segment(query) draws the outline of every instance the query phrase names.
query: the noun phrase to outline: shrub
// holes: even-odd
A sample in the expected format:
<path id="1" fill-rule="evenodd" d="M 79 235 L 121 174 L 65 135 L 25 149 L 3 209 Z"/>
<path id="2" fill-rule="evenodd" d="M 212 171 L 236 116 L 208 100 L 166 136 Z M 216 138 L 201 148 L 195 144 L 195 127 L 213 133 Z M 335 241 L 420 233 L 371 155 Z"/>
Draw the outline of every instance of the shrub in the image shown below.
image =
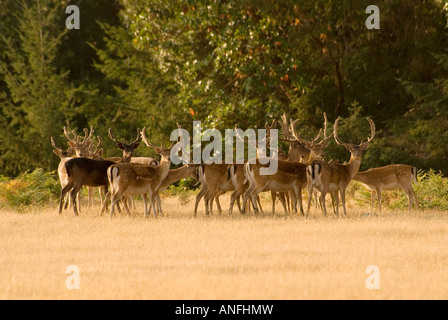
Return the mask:
<path id="1" fill-rule="evenodd" d="M 54 204 L 59 197 L 61 189 L 58 177 L 55 171 L 49 172 L 45 172 L 40 168 L 31 172 L 27 171 L 18 177 L 14 179 L 3 177 L 0 178 L 0 206 L 15 210 L 21 212 L 25 211 L 29 207 L 40 207 Z"/>

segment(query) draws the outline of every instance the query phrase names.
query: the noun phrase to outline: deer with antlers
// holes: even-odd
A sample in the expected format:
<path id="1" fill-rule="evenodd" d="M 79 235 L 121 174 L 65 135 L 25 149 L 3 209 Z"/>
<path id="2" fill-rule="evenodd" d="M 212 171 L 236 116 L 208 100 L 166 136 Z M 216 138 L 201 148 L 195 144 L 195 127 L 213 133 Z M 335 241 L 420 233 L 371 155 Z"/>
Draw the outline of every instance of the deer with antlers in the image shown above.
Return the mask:
<path id="1" fill-rule="evenodd" d="M 173 142 L 169 148 L 164 148 L 163 145 L 157 146 L 150 143 L 147 139 L 145 132 L 146 127 L 142 129 L 141 135 L 143 141 L 148 147 L 152 147 L 157 153 L 161 155 L 161 160 L 159 165 L 153 166 L 129 163 L 120 163 L 112 165 L 107 172 L 111 188 L 111 206 L 110 217 L 114 216 L 116 203 L 124 194 L 133 195 L 142 195 L 145 203 L 145 218 L 153 210 L 154 217 L 157 217 L 156 204 L 156 199 L 157 193 L 163 181 L 168 175 L 171 163 L 171 150 L 174 144 Z M 148 212 L 147 195 L 149 195 L 151 207 Z M 129 209 L 126 207 L 128 215 L 130 214 Z"/>
<path id="2" fill-rule="evenodd" d="M 357 173 L 360 166 L 363 153 L 368 147 L 375 135 L 375 124 L 371 119 L 367 118 L 370 125 L 371 132 L 370 136 L 366 142 L 362 142 L 358 145 L 342 142 L 338 136 L 338 130 L 339 118 L 337 118 L 334 124 L 334 130 L 333 135 L 337 144 L 342 146 L 352 154 L 348 163 L 344 164 L 328 163 L 322 160 L 316 160 L 307 166 L 306 173 L 309 182 L 308 185 L 308 193 L 311 194 L 314 187 L 321 193 L 321 202 L 324 215 L 328 214 L 326 211 L 325 198 L 326 194 L 334 192 L 336 196 L 335 198 L 336 216 L 338 213 L 338 208 L 339 200 L 338 193 L 340 194 L 344 215 L 346 215 L 345 198 L 345 191 L 351 181 Z M 311 198 L 309 196 L 306 216 L 308 215 L 310 207 Z"/>
<path id="3" fill-rule="evenodd" d="M 94 131 L 92 125 L 89 132 L 88 128 L 84 128 L 84 138 L 78 135 L 75 130 L 72 130 L 72 138 L 70 135 L 68 128 L 64 126 L 63 128 L 64 132 L 69 144 L 70 156 L 73 157 L 90 157 L 90 152 L 91 144 L 94 138 L 93 135 Z M 62 157 L 60 163 L 58 167 L 58 173 L 60 180 L 62 188 L 67 184 L 68 178 L 67 173 L 65 169 L 65 162 L 69 160 L 69 158 L 65 157 L 63 149 L 57 147 L 54 141 L 54 137 L 51 137 L 51 143 L 54 148 L 53 152 L 60 157 L 64 156 L 64 160 Z M 70 202 L 70 195 L 69 193 L 67 199 L 65 199 L 65 203 L 64 208 L 66 208 Z M 78 207 L 79 209 L 80 200 L 78 196 L 77 201 Z"/>
<path id="4" fill-rule="evenodd" d="M 289 161 L 282 160 L 278 160 L 276 153 L 271 151 L 271 157 L 275 158 L 278 166 L 276 172 L 272 174 L 263 174 L 262 170 L 266 170 L 267 164 L 262 164 L 260 160 L 265 154 L 258 146 L 254 146 L 257 151 L 257 159 L 254 164 L 249 161 L 243 165 L 244 176 L 248 184 L 246 189 L 243 194 L 243 205 L 242 212 L 245 212 L 247 200 L 251 201 L 256 213 L 260 211 L 257 204 L 258 194 L 263 191 L 271 191 L 272 196 L 276 192 L 284 194 L 292 190 L 292 195 L 294 211 L 297 212 L 297 200 L 300 199 L 300 206 L 301 212 L 303 212 L 300 189 L 306 184 L 305 165 Z M 280 197 L 285 213 L 287 213 L 284 197 Z M 237 127 L 235 127 L 236 134 L 239 139 L 245 142 L 239 135 Z M 271 140 L 268 134 L 265 138 Z M 266 163 L 265 158 L 262 163 Z M 275 201 L 274 195 L 273 200 Z"/>
<path id="5" fill-rule="evenodd" d="M 299 119 L 293 120 L 291 119 L 289 125 L 287 119 L 286 114 L 282 115 L 280 125 L 285 139 L 281 139 L 290 143 L 289 155 L 287 161 L 298 162 L 305 164 L 308 164 L 315 160 L 323 160 L 325 156 L 324 153 L 325 148 L 329 145 L 328 141 L 332 138 L 333 134 L 327 135 L 328 127 L 328 120 L 325 112 L 323 113 L 324 119 L 324 128 L 319 130 L 318 136 L 312 140 L 307 140 L 303 138 L 297 133 L 296 128 Z M 318 140 L 323 132 L 322 140 Z"/>
<path id="6" fill-rule="evenodd" d="M 361 182 L 371 190 L 371 207 L 374 208 L 375 195 L 376 193 L 380 214 L 381 212 L 381 198 L 382 190 L 390 191 L 393 190 L 402 189 L 407 195 L 409 199 L 409 211 L 412 211 L 413 203 L 417 209 L 418 207 L 418 201 L 417 196 L 412 187 L 412 183 L 417 181 L 417 168 L 409 165 L 399 164 L 394 164 L 381 167 L 373 168 L 363 172 L 359 172 L 354 176 L 353 180 Z"/>
<path id="7" fill-rule="evenodd" d="M 139 147 L 140 143 L 141 134 L 139 129 L 137 129 L 137 135 L 136 139 L 128 144 L 126 141 L 122 142 L 116 139 L 115 135 L 112 133 L 112 129 L 109 127 L 108 133 L 111 140 L 116 143 L 117 147 L 123 151 L 122 157 L 112 157 L 107 159 L 117 162 L 130 163 L 128 162 L 150 165 L 157 165 L 159 164 L 157 160 L 153 158 L 149 157 L 134 157 L 134 151 Z"/>
<path id="8" fill-rule="evenodd" d="M 249 182 L 245 176 L 244 164 L 232 164 L 228 168 L 227 180 L 232 182 L 233 188 L 234 189 L 231 195 L 229 211 L 230 215 L 233 211 L 234 202 L 237 201 L 238 206 L 241 213 L 245 213 L 247 203 L 241 208 L 239 201 L 240 197 L 243 196 L 249 187 Z M 259 147 L 249 141 L 242 138 L 239 133 L 237 126 L 235 126 L 235 133 L 236 137 L 245 143 L 249 143 L 256 151 L 256 160 L 266 156 Z M 276 122 L 274 119 L 271 124 L 265 123 L 266 137 L 260 142 L 267 145 L 265 146 L 270 149 L 270 141 L 271 139 L 270 134 L 271 130 L 276 129 Z M 286 203 L 286 198 L 284 193 L 281 193 L 279 198 L 286 213 L 287 212 Z M 263 212 L 260 199 L 258 195 L 256 195 L 253 200 L 257 202 L 257 207 L 259 211 Z M 277 193 L 275 191 L 271 191 L 273 213 L 275 210 L 275 201 Z M 276 154 L 277 159 L 281 158 L 286 159 L 286 155 L 282 154 L 280 155 Z M 255 210 L 255 206 L 252 202 L 252 205 Z M 252 201 L 252 197 L 247 199 Z"/>

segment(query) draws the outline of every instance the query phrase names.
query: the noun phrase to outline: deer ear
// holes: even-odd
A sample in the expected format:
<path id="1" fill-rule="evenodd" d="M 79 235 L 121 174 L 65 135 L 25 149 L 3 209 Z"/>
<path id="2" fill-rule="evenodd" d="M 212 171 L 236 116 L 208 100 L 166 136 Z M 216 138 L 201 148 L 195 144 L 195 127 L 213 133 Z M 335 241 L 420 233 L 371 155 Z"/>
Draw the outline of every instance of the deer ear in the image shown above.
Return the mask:
<path id="1" fill-rule="evenodd" d="M 140 143 L 141 142 L 137 142 L 133 144 L 133 148 L 136 149 L 139 147 Z"/>
<path id="2" fill-rule="evenodd" d="M 161 147 L 155 147 L 154 149 L 157 153 L 161 154 L 163 150 L 162 149 Z"/>
<path id="3" fill-rule="evenodd" d="M 98 152 L 98 156 L 101 157 L 103 153 L 103 148 L 101 148 Z"/>
<path id="4" fill-rule="evenodd" d="M 117 147 L 118 145 L 119 149 L 124 150 L 125 147 L 124 144 L 120 143 L 117 143 Z"/>
<path id="5" fill-rule="evenodd" d="M 76 143 L 70 141 L 68 142 L 70 146 L 74 148 L 75 146 L 76 148 Z"/>
<path id="6" fill-rule="evenodd" d="M 60 157 L 62 155 L 60 151 L 55 149 L 53 149 L 53 151 L 56 155 Z"/>

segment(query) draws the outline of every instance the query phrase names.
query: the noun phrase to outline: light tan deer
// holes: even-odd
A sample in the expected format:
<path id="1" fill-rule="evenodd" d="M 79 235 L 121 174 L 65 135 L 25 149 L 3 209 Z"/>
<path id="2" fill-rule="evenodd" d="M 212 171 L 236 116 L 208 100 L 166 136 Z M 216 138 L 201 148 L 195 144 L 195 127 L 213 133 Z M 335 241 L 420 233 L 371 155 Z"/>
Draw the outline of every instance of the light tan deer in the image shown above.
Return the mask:
<path id="1" fill-rule="evenodd" d="M 198 179 L 198 165 L 190 164 L 185 164 L 181 167 L 176 169 L 170 169 L 167 176 L 162 182 L 158 190 L 158 195 L 157 193 L 156 199 L 158 206 L 158 213 L 163 214 L 161 205 L 161 201 L 159 193 L 167 189 L 169 186 L 178 181 L 189 177 L 197 181 Z"/>
<path id="2" fill-rule="evenodd" d="M 260 170 L 264 165 L 258 162 L 252 164 L 248 162 L 244 165 L 245 175 L 246 178 L 249 182 L 249 186 L 244 194 L 243 201 L 243 212 L 245 212 L 246 202 L 250 197 L 257 213 L 259 211 L 256 202 L 256 198 L 260 192 L 264 191 L 285 192 L 291 192 L 293 203 L 294 212 L 297 212 L 297 202 L 299 202 L 300 211 L 303 215 L 301 189 L 305 188 L 307 184 L 306 171 L 306 165 L 295 162 L 278 160 L 278 168 L 277 172 L 271 175 L 261 175 Z M 286 213 L 286 209 L 284 205 L 284 209 Z"/>
<path id="3" fill-rule="evenodd" d="M 338 129 L 339 117 L 335 122 L 333 135 L 336 143 L 342 146 L 352 154 L 349 162 L 345 164 L 328 163 L 322 160 L 316 160 L 307 166 L 306 172 L 308 180 L 308 194 L 311 195 L 314 187 L 321 193 L 321 202 L 324 215 L 328 214 L 326 213 L 325 197 L 328 192 L 335 194 L 335 198 L 336 214 L 338 214 L 338 208 L 339 200 L 338 193 L 340 194 L 344 215 L 346 215 L 345 198 L 345 191 L 349 183 L 358 172 L 361 162 L 363 152 L 367 149 L 375 134 L 375 127 L 374 123 L 371 119 L 367 119 L 370 125 L 371 130 L 371 134 L 367 141 L 368 142 L 362 142 L 358 145 L 341 142 L 338 136 Z M 310 207 L 311 198 L 309 196 L 306 216 L 308 215 Z"/>
<path id="4" fill-rule="evenodd" d="M 68 176 L 65 167 L 65 162 L 69 160 L 70 159 L 72 159 L 75 154 L 75 150 L 71 147 L 65 150 L 61 148 L 56 145 L 53 137 L 51 137 L 51 144 L 54 148 L 53 152 L 60 158 L 60 162 L 58 166 L 58 175 L 60 180 L 61 188 L 64 188 L 67 184 L 68 180 Z M 68 197 L 64 198 L 65 203 L 64 207 L 65 206 L 66 208 L 69 202 Z"/>
<path id="5" fill-rule="evenodd" d="M 229 214 L 232 213 L 235 201 L 237 201 L 241 213 L 245 213 L 247 203 L 243 206 L 244 210 L 240 208 L 239 198 L 245 194 L 251 184 L 248 181 L 245 176 L 244 164 L 233 164 L 228 169 L 228 176 L 227 180 L 231 179 L 234 190 L 231 195 Z M 239 134 L 237 126 L 235 126 L 236 137 L 242 141 L 249 144 L 256 149 L 256 160 L 266 155 L 257 146 L 242 138 Z M 266 147 L 270 148 L 270 129 L 276 129 L 276 122 L 274 119 L 270 126 L 267 122 L 265 125 L 266 133 L 265 139 Z M 286 214 L 288 210 L 286 206 L 287 196 L 286 198 L 287 193 L 280 193 L 279 197 Z M 272 211 L 275 212 L 275 203 L 277 192 L 271 190 L 272 204 Z M 258 195 L 253 198 L 257 203 L 257 210 L 263 212 L 260 199 Z M 278 157 L 286 160 L 286 155 L 279 155 Z M 252 197 L 245 199 L 252 202 Z M 252 204 L 255 210 L 255 203 Z"/>
<path id="6" fill-rule="evenodd" d="M 161 160 L 159 165 L 155 166 L 127 163 L 120 163 L 112 165 L 107 172 L 111 188 L 111 206 L 110 217 L 114 216 L 116 203 L 124 194 L 131 195 L 142 195 L 145 203 L 145 218 L 153 210 L 154 217 L 157 217 L 156 202 L 157 193 L 163 181 L 168 175 L 171 163 L 171 157 L 170 153 L 174 143 L 168 148 L 160 147 L 152 144 L 147 140 L 144 127 L 141 133 L 143 142 L 149 147 L 152 147 L 157 153 L 161 155 Z M 150 208 L 148 212 L 147 195 L 150 199 Z M 130 214 L 129 209 L 127 209 L 128 216 Z"/>
<path id="7" fill-rule="evenodd" d="M 222 211 L 219 201 L 219 196 L 225 192 L 234 190 L 233 184 L 231 182 L 228 177 L 228 164 L 220 164 L 213 163 L 209 164 L 203 164 L 198 167 L 198 179 L 201 184 L 201 189 L 197 195 L 195 201 L 194 216 L 196 216 L 199 203 L 202 198 L 204 198 L 206 215 L 209 215 L 212 211 L 212 204 L 214 199 L 216 203 L 220 215 Z"/>
<path id="8" fill-rule="evenodd" d="M 63 129 L 71 150 L 73 150 L 75 154 L 72 156 L 81 157 L 89 157 L 89 149 L 94 138 L 93 133 L 94 131 L 92 125 L 89 132 L 88 128 L 84 128 L 84 137 L 79 136 L 73 129 L 72 133 L 73 137 L 70 137 L 70 134 L 68 128 L 64 126 Z M 61 186 L 64 187 L 67 183 L 68 179 L 64 164 L 61 162 L 59 165 L 58 170 L 59 178 L 60 176 Z M 65 199 L 64 209 L 71 203 L 70 198 L 70 192 Z M 56 149 L 62 150 L 55 145 L 53 137 L 51 137 L 53 147 L 55 148 L 54 153 Z M 80 199 L 78 193 L 77 204 L 80 212 Z M 68 160 L 69 159 L 65 159 L 64 162 Z"/>
<path id="9" fill-rule="evenodd" d="M 324 152 L 325 148 L 329 145 L 328 141 L 332 138 L 333 134 L 327 135 L 328 127 L 328 122 L 326 113 L 323 113 L 324 119 L 324 125 L 323 130 L 321 129 L 316 137 L 312 140 L 307 140 L 301 137 L 296 130 L 298 119 L 294 120 L 291 119 L 289 125 L 285 114 L 281 117 L 282 121 L 280 123 L 282 130 L 282 132 L 285 137 L 284 141 L 290 142 L 292 147 L 293 143 L 296 147 L 290 151 L 290 156 L 288 157 L 288 161 L 299 162 L 305 164 L 309 164 L 315 160 L 324 160 L 325 155 Z M 322 140 L 318 141 L 322 133 L 323 134 Z M 306 146 L 299 148 L 297 146 L 301 146 L 303 144 Z M 317 196 L 315 193 L 315 197 L 317 200 Z"/>
<path id="10" fill-rule="evenodd" d="M 417 181 L 417 168 L 409 165 L 399 164 L 393 164 L 381 167 L 373 168 L 363 172 L 359 172 L 354 176 L 353 180 L 358 181 L 367 186 L 371 191 L 371 207 L 374 208 L 375 194 L 377 195 L 379 210 L 381 213 L 381 195 L 383 189 L 387 191 L 401 189 L 406 193 L 409 199 L 409 211 L 411 211 L 414 203 L 416 208 L 418 209 L 418 199 L 416 194 L 412 187 L 412 183 Z"/>

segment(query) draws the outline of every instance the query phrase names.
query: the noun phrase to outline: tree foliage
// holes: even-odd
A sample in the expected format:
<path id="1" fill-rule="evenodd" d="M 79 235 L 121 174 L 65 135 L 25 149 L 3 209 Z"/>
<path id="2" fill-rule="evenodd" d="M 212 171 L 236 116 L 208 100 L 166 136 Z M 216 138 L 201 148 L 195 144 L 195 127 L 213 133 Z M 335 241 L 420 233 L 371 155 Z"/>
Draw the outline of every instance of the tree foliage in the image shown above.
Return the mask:
<path id="1" fill-rule="evenodd" d="M 110 126 L 118 136 L 128 140 L 134 138 L 136 128 L 147 127 L 147 132 L 155 144 L 167 139 L 177 120 L 191 133 L 193 120 L 202 120 L 203 127 L 232 128 L 237 124 L 240 128 L 260 127 L 285 113 L 291 118 L 300 119 L 298 126 L 305 136 L 314 136 L 322 125 L 322 112 L 326 112 L 331 122 L 341 116 L 341 135 L 346 141 L 365 139 L 369 133 L 366 116 L 375 120 L 377 135 L 362 164 L 362 169 L 393 163 L 409 163 L 425 169 L 448 171 L 446 145 L 448 127 L 447 112 L 447 3 L 439 0 L 395 0 L 380 4 L 380 30 L 370 30 L 365 27 L 367 0 L 336 1 L 240 0 L 219 1 L 215 0 L 161 0 L 70 1 L 81 9 L 81 30 L 65 30 L 65 11 L 68 1 L 44 0 L 19 2 L 8 0 L 0 0 L 2 7 L 0 26 L 1 39 L 0 64 L 0 126 L 6 133 L 0 137 L 0 162 L 3 173 L 14 174 L 36 167 L 55 169 L 58 159 L 52 155 L 49 139 L 52 134 L 63 144 L 62 126 L 66 125 L 78 130 L 93 125 L 97 134 L 105 137 Z M 330 159 L 348 160 L 346 151 L 332 144 L 327 153 Z M 118 151 L 108 138 L 104 138 L 105 155 L 117 155 Z M 148 154 L 146 148 L 139 148 L 137 153 Z"/>

